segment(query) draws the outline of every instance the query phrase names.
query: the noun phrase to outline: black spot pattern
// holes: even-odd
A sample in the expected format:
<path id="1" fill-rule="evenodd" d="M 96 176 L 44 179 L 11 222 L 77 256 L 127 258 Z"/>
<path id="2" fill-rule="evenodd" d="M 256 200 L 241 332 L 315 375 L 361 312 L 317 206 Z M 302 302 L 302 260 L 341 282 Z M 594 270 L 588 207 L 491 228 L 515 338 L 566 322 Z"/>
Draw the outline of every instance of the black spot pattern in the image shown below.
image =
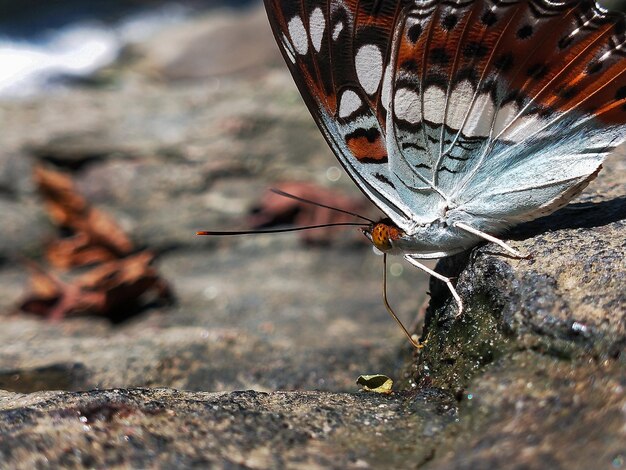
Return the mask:
<path id="1" fill-rule="evenodd" d="M 412 43 L 416 43 L 421 35 L 423 30 L 421 25 L 419 24 L 414 24 L 408 29 L 407 34 L 407 35 L 409 39 Z"/>
<path id="2" fill-rule="evenodd" d="M 514 63 L 514 58 L 513 54 L 509 52 L 510 53 L 505 53 L 496 58 L 494 62 L 494 67 L 498 70 L 502 72 L 506 72 L 511 69 Z"/>
<path id="3" fill-rule="evenodd" d="M 557 91 L 557 95 L 562 98 L 568 100 L 574 98 L 578 93 L 578 89 L 575 87 L 563 87 Z"/>
<path id="4" fill-rule="evenodd" d="M 407 60 L 403 62 L 400 66 L 401 69 L 408 72 L 417 73 L 419 72 L 419 67 L 416 61 L 412 59 L 411 60 Z"/>
<path id="5" fill-rule="evenodd" d="M 432 63 L 446 66 L 450 62 L 451 58 L 450 57 L 444 48 L 433 48 L 430 55 L 430 59 Z"/>
<path id="6" fill-rule="evenodd" d="M 569 47 L 572 43 L 574 39 L 575 38 L 571 35 L 567 35 L 569 36 L 565 36 L 559 40 L 558 45 L 559 49 L 563 50 Z"/>
<path id="7" fill-rule="evenodd" d="M 536 112 L 539 117 L 543 119 L 548 119 L 555 113 L 554 109 L 548 106 L 543 106 L 538 108 Z"/>
<path id="8" fill-rule="evenodd" d="M 618 19 L 614 25 L 614 34 L 619 37 L 624 35 L 626 32 L 626 19 L 622 18 Z M 622 9 L 623 11 L 623 6 Z"/>
<path id="9" fill-rule="evenodd" d="M 456 25 L 458 23 L 458 19 L 456 15 L 453 14 L 449 14 L 442 19 L 442 26 L 444 30 L 449 31 L 453 29 Z"/>
<path id="10" fill-rule="evenodd" d="M 494 25 L 497 21 L 498 20 L 497 16 L 493 11 L 489 10 L 483 14 L 481 18 L 481 22 L 486 26 L 490 26 Z"/>
<path id="11" fill-rule="evenodd" d="M 517 31 L 517 37 L 520 39 L 524 40 L 530 38 L 533 34 L 533 30 L 532 26 L 528 25 L 526 25 L 522 27 Z"/>
<path id="12" fill-rule="evenodd" d="M 524 105 L 525 101 L 525 95 L 523 95 L 519 89 L 515 89 L 517 90 L 513 90 L 504 98 L 503 103 L 504 104 L 511 102 L 515 102 L 517 107 L 521 109 Z"/>
<path id="13" fill-rule="evenodd" d="M 360 0 L 359 7 L 370 15 L 375 15 L 380 14 L 381 10 L 384 6 L 383 4 L 386 3 L 379 0 Z"/>
<path id="14" fill-rule="evenodd" d="M 615 97 L 616 100 L 621 100 L 626 99 L 626 86 L 623 86 L 617 90 Z"/>
<path id="15" fill-rule="evenodd" d="M 485 56 L 488 52 L 488 48 L 483 44 L 478 42 L 472 41 L 473 42 L 468 42 L 463 51 L 464 56 L 469 59 L 474 58 L 481 58 Z"/>
<path id="16" fill-rule="evenodd" d="M 420 151 L 426 152 L 427 150 L 426 148 L 418 144 L 410 142 L 403 142 L 401 146 L 403 150 L 412 149 L 414 149 Z"/>
<path id="17" fill-rule="evenodd" d="M 498 83 L 497 80 L 493 79 L 488 79 L 484 81 L 484 82 L 480 87 L 480 92 L 483 93 L 491 93 L 493 101 L 495 102 L 497 101 L 497 97 L 496 95 L 498 87 Z"/>
<path id="18" fill-rule="evenodd" d="M 346 136 L 346 141 L 353 139 L 366 138 L 368 142 L 373 143 L 380 137 L 380 131 L 376 128 L 365 129 L 363 128 L 358 128 L 353 132 L 347 135 Z"/>
<path id="19" fill-rule="evenodd" d="M 476 69 L 472 66 L 468 66 L 470 67 L 465 67 L 459 70 L 455 76 L 454 83 L 456 84 L 464 80 L 469 80 L 474 86 L 478 82 L 479 78 Z"/>
<path id="20" fill-rule="evenodd" d="M 602 62 L 593 60 L 595 61 L 590 62 L 588 66 L 587 65 L 586 73 L 589 75 L 597 73 L 603 68 L 603 66 Z"/>
<path id="21" fill-rule="evenodd" d="M 547 74 L 549 69 L 546 64 L 541 63 L 537 63 L 530 66 L 527 70 L 528 76 L 536 80 L 540 80 Z"/>
<path id="22" fill-rule="evenodd" d="M 451 174 L 456 174 L 459 172 L 454 170 L 453 170 L 444 165 L 442 165 L 438 170 L 439 172 L 443 172 L 443 171 L 447 172 Z"/>
<path id="23" fill-rule="evenodd" d="M 395 189 L 395 187 L 393 183 L 385 176 L 379 173 L 375 173 L 374 176 L 377 179 L 383 183 L 384 183 Z"/>

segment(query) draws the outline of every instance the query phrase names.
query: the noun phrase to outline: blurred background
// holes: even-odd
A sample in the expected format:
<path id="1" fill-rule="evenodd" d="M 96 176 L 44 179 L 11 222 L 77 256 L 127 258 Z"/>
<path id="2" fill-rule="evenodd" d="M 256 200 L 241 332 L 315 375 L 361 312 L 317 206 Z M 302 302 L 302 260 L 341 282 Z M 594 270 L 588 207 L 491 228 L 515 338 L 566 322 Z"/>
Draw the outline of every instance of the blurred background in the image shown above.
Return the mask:
<path id="1" fill-rule="evenodd" d="M 343 172 L 305 108 L 274 42 L 262 5 L 257 1 L 216 1 L 105 0 L 100 1 L 0 2 L 0 302 L 0 389 L 20 391 L 148 386 L 167 386 L 197 390 L 270 389 L 355 390 L 354 380 L 360 373 L 396 370 L 398 345 L 411 350 L 382 304 L 382 262 L 355 227 L 287 234 L 216 238 L 195 236 L 197 230 L 228 230 L 345 221 L 344 217 L 267 193 L 272 187 L 373 217 L 380 216 Z M 389 266 L 391 302 L 409 325 L 426 298 L 427 278 L 395 261 Z"/>
<path id="2" fill-rule="evenodd" d="M 170 1 L 162 0 L 117 0 L 111 1 L 97 0 L 88 2 L 64 0 L 43 3 L 35 1 L 3 1 L 0 5 L 0 59 L 3 65 L 0 75 L 0 93 L 4 96 L 22 96 L 47 89 L 56 82 L 88 76 L 102 67 L 119 60 L 127 46 L 141 42 L 154 33 L 168 26 L 179 24 L 195 15 L 221 8 L 238 9 L 255 3 L 250 0 L 213 1 L 209 0 Z"/>
<path id="3" fill-rule="evenodd" d="M 197 230 L 225 230 L 346 220 L 335 214 L 274 196 L 266 190 L 272 187 L 377 218 L 378 214 L 339 167 L 305 108 L 275 44 L 259 1 L 73 0 L 43 2 L 0 0 L 0 389 L 19 391 L 155 386 L 214 391 L 254 388 L 258 390 L 289 389 L 354 390 L 354 378 L 361 373 L 393 372 L 401 359 L 395 351 L 411 349 L 381 304 L 382 263 L 355 228 L 305 233 L 218 238 L 194 236 Z M 427 300 L 428 278 L 396 261 L 389 266 L 391 304 L 409 325 Z M 605 5 L 625 9 L 626 1 L 613 0 Z"/>

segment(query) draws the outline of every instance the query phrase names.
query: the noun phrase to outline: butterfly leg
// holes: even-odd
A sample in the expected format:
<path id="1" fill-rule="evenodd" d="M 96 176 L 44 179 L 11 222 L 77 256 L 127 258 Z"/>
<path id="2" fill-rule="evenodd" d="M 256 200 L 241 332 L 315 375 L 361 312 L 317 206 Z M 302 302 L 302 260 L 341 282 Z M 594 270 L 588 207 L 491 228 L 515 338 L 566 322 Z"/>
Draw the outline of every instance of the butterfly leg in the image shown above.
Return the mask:
<path id="1" fill-rule="evenodd" d="M 460 222 L 455 222 L 454 226 L 460 229 L 478 236 L 488 241 L 495 243 L 517 258 L 527 258 L 527 255 L 524 255 L 517 250 L 516 250 L 503 241 L 493 236 L 476 229 L 464 223 Z"/>
<path id="2" fill-rule="evenodd" d="M 387 292 L 387 256 L 385 253 L 383 256 L 383 300 L 386 308 L 391 317 L 395 320 L 409 340 L 412 345 L 417 349 L 421 349 L 424 345 L 418 339 L 417 335 L 411 335 L 401 321 L 397 316 L 391 307 L 388 301 Z"/>
<path id="3" fill-rule="evenodd" d="M 429 268 L 415 259 L 409 255 L 405 255 L 404 257 L 409 263 L 439 280 L 445 283 L 450 291 L 458 306 L 458 310 L 457 317 L 461 315 L 463 311 L 463 304 L 461 299 L 458 293 L 452 284 L 451 279 L 444 276 Z"/>

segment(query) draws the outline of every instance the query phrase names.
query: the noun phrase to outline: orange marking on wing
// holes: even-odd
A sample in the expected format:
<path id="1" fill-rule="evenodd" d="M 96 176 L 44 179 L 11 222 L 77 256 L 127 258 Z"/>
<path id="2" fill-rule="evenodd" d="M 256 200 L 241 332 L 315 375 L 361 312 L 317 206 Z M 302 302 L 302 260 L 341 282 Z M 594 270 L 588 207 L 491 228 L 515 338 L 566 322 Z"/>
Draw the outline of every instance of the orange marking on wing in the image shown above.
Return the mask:
<path id="1" fill-rule="evenodd" d="M 602 107 L 594 112 L 598 119 L 605 124 L 623 124 L 626 116 L 626 99 L 624 99 L 619 101 L 615 101 Z"/>
<path id="2" fill-rule="evenodd" d="M 584 70 L 578 73 L 576 77 L 565 82 L 568 89 L 577 89 L 576 95 L 569 100 L 556 95 L 551 95 L 546 99 L 537 99 L 542 103 L 554 107 L 558 110 L 564 112 L 574 108 L 583 113 L 594 113 L 603 124 L 623 124 L 625 120 L 624 101 L 615 99 L 616 90 L 620 87 L 620 76 L 624 74 L 624 65 L 621 61 L 611 65 L 604 73 L 590 77 Z"/>
<path id="3" fill-rule="evenodd" d="M 331 95 L 326 95 L 325 98 L 326 108 L 329 115 L 334 116 L 336 115 L 338 110 L 337 107 L 337 96 L 334 94 L 329 94 Z"/>
<path id="4" fill-rule="evenodd" d="M 371 142 L 366 136 L 360 136 L 347 139 L 347 144 L 350 151 L 358 160 L 363 162 L 368 160 L 382 163 L 387 160 L 387 154 L 385 145 L 380 136 L 375 140 Z"/>
<path id="5" fill-rule="evenodd" d="M 549 71 L 539 80 L 528 79 L 521 87 L 528 96 L 532 96 L 536 102 L 546 105 L 555 106 L 560 110 L 567 111 L 572 105 L 572 98 L 565 98 L 552 94 L 557 84 L 564 84 L 571 90 L 579 89 L 576 98 L 579 99 L 596 90 L 612 79 L 611 74 L 607 72 L 597 75 L 590 76 L 585 70 L 598 54 L 599 47 L 604 45 L 603 39 L 612 31 L 610 24 L 586 36 L 579 42 L 562 53 L 558 54 L 553 53 L 557 48 L 557 38 L 562 37 L 562 34 L 556 34 L 550 39 L 554 44 L 546 43 L 544 47 L 535 54 L 529 64 L 541 64 Z M 586 88 L 585 92 L 581 91 Z"/>
<path id="6" fill-rule="evenodd" d="M 407 40 L 403 40 L 400 45 L 398 56 L 398 63 L 401 64 L 408 60 L 418 60 L 418 54 L 417 56 L 418 49 L 417 45 L 419 42 L 414 45 Z"/>

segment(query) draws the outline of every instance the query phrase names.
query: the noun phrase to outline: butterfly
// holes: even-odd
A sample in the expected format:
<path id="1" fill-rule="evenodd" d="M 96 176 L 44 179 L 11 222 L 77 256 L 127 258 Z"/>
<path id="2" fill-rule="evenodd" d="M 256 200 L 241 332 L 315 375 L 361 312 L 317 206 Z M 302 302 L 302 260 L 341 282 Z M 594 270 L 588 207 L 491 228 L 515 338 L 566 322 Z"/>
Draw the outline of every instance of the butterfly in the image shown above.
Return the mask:
<path id="1" fill-rule="evenodd" d="M 606 156 L 626 139 L 626 14 L 606 12 L 593 1 L 509 0 L 264 0 L 273 33 L 302 97 L 334 154 L 361 191 L 389 217 L 363 231 L 381 252 L 401 254 L 411 264 L 446 282 L 461 311 L 463 302 L 449 279 L 427 268 L 418 260 L 450 256 L 468 249 L 485 240 L 496 242 L 518 257 L 518 253 L 497 237 L 511 227 L 556 211 L 584 189 L 598 173 Z"/>

